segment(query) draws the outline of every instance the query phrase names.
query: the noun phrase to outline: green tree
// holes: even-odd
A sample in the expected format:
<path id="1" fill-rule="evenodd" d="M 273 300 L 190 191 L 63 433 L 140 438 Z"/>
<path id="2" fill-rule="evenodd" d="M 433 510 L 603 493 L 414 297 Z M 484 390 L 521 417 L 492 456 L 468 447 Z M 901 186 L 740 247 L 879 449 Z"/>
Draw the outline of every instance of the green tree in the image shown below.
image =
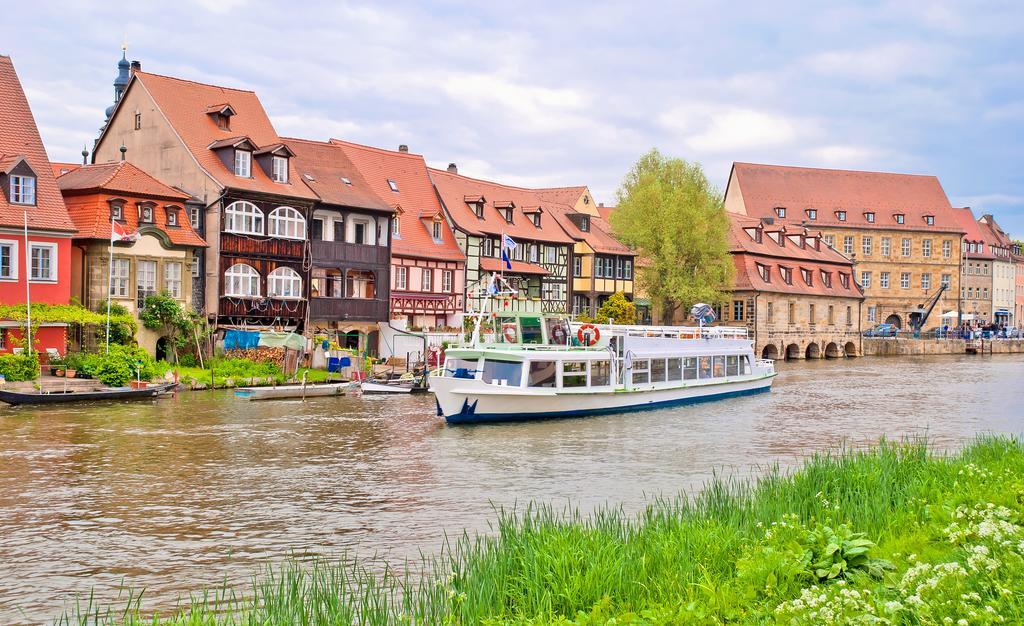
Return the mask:
<path id="1" fill-rule="evenodd" d="M 700 165 L 677 158 L 669 158 L 654 149 L 640 158 L 627 174 L 616 193 L 618 206 L 611 216 L 611 224 L 617 237 L 639 253 L 637 277 L 639 284 L 663 319 L 670 320 L 679 307 L 688 308 L 697 302 L 724 303 L 732 286 L 734 268 L 729 250 L 729 221 L 724 209 L 723 198 L 707 179 Z"/>
<path id="2" fill-rule="evenodd" d="M 622 292 L 616 292 L 597 310 L 595 321 L 598 323 L 605 324 L 612 320 L 618 324 L 636 324 L 636 307 L 634 303 L 629 301 Z"/>
<path id="3" fill-rule="evenodd" d="M 144 302 L 144 306 L 139 314 L 140 321 L 147 328 L 166 335 L 173 350 L 175 363 L 178 361 L 179 351 L 188 345 L 190 341 L 194 339 L 193 334 L 198 332 L 199 327 L 203 326 L 203 331 L 200 335 L 205 337 L 206 331 L 202 316 L 195 312 L 184 309 L 179 302 L 165 292 L 160 294 L 147 296 Z"/>

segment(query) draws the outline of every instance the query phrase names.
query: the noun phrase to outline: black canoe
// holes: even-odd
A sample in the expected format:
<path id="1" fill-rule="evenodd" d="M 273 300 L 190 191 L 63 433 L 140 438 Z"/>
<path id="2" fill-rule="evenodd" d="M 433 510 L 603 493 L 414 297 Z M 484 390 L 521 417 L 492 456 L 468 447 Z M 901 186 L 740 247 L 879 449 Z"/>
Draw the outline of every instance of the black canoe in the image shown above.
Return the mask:
<path id="1" fill-rule="evenodd" d="M 138 389 L 130 388 L 106 388 L 94 391 L 77 391 L 42 393 L 38 392 L 14 392 L 0 389 L 0 401 L 12 405 L 45 404 L 91 401 L 122 400 L 143 399 L 156 397 L 165 393 L 176 387 L 176 383 L 167 383 Z"/>

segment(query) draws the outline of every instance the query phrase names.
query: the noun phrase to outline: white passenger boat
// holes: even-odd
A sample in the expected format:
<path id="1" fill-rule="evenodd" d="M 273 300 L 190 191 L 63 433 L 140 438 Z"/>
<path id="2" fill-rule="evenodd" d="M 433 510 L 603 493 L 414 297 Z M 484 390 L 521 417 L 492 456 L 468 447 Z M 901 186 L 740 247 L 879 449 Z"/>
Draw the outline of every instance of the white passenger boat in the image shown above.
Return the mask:
<path id="1" fill-rule="evenodd" d="M 436 397 L 438 412 L 451 424 L 524 420 L 623 412 L 714 400 L 769 391 L 775 374 L 773 361 L 756 359 L 745 328 L 700 327 L 607 326 L 574 323 L 555 317 L 521 315 L 513 316 L 493 316 L 493 331 L 489 335 L 474 331 L 474 340 L 465 346 L 448 348 L 444 366 L 431 374 L 430 385 Z"/>

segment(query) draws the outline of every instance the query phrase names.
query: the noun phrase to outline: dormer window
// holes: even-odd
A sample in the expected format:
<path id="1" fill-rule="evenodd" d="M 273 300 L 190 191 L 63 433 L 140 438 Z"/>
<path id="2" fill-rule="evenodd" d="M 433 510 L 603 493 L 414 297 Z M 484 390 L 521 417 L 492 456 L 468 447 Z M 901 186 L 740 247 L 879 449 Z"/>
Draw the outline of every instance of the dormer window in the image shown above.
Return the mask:
<path id="1" fill-rule="evenodd" d="M 905 220 L 905 215 L 901 213 L 898 213 L 894 215 L 895 220 L 897 224 L 904 224 Z"/>
<path id="2" fill-rule="evenodd" d="M 775 207 L 775 212 L 778 218 L 783 219 L 786 217 L 786 208 L 784 207 Z"/>
<path id="3" fill-rule="evenodd" d="M 760 276 L 763 281 L 770 284 L 770 268 L 766 265 L 757 263 L 757 269 Z"/>
<path id="4" fill-rule="evenodd" d="M 837 211 L 836 214 L 838 221 L 846 221 L 846 211 Z"/>
<path id="5" fill-rule="evenodd" d="M 786 284 L 792 285 L 792 272 L 791 268 L 780 266 L 780 272 L 783 279 Z"/>
<path id="6" fill-rule="evenodd" d="M 389 187 L 392 192 L 399 192 L 399 189 L 397 184 L 395 180 L 389 179 L 388 178 L 387 183 Z"/>
<path id="7" fill-rule="evenodd" d="M 142 223 L 152 224 L 154 221 L 154 206 L 151 204 L 139 204 L 139 221 Z"/>
<path id="8" fill-rule="evenodd" d="M 281 156 L 272 156 L 272 178 L 274 182 L 283 183 L 287 183 L 289 180 L 289 175 L 288 158 Z"/>
<path id="9" fill-rule="evenodd" d="M 400 216 L 395 216 L 392 221 L 392 238 L 401 238 L 400 229 Z"/>
<path id="10" fill-rule="evenodd" d="M 809 220 L 816 220 L 817 214 L 817 213 L 816 209 L 807 209 L 807 211 L 806 212 Z"/>
<path id="11" fill-rule="evenodd" d="M 111 220 L 124 221 L 124 208 L 125 202 L 122 200 L 111 200 L 109 203 Z"/>
<path id="12" fill-rule="evenodd" d="M 432 225 L 432 237 L 436 242 L 440 242 L 442 239 L 442 223 L 440 219 L 436 219 Z"/>
<path id="13" fill-rule="evenodd" d="M 845 273 L 839 273 L 839 277 L 841 285 L 845 289 L 849 288 L 849 275 Z"/>
<path id="14" fill-rule="evenodd" d="M 873 212 L 865 212 L 865 218 L 868 224 L 869 223 L 874 223 L 875 221 L 875 213 Z"/>
<path id="15" fill-rule="evenodd" d="M 826 287 L 831 288 L 831 273 L 821 270 L 821 276 L 822 282 Z"/>
<path id="16" fill-rule="evenodd" d="M 539 212 L 535 213 L 531 216 L 531 220 L 534 226 L 539 228 L 541 225 L 541 215 Z"/>
<path id="17" fill-rule="evenodd" d="M 501 209 L 501 212 L 506 222 L 511 224 L 513 221 L 513 213 L 511 208 Z"/>
<path id="18" fill-rule="evenodd" d="M 234 115 L 235 111 L 230 105 L 226 104 L 214 105 L 207 108 L 207 112 L 220 130 L 230 130 L 230 117 Z"/>
<path id="19" fill-rule="evenodd" d="M 930 226 L 934 225 L 934 216 L 932 215 L 925 215 L 924 218 L 926 224 Z"/>
<path id="20" fill-rule="evenodd" d="M 484 202 L 477 202 L 474 206 L 475 213 L 477 217 L 482 219 L 484 214 Z"/>
<path id="21" fill-rule="evenodd" d="M 234 156 L 234 174 L 239 177 L 247 178 L 251 178 L 251 165 L 252 155 L 251 151 L 236 149 Z"/>
<path id="22" fill-rule="evenodd" d="M 167 226 L 174 227 L 179 226 L 178 213 L 178 207 L 165 207 L 166 215 L 166 222 Z"/>
<path id="23" fill-rule="evenodd" d="M 11 204 L 28 205 L 36 205 L 36 180 L 35 176 L 15 175 L 9 176 L 9 196 Z"/>
<path id="24" fill-rule="evenodd" d="M 807 286 L 813 286 L 813 276 L 812 272 L 804 268 L 801 268 L 801 275 L 803 280 Z"/>

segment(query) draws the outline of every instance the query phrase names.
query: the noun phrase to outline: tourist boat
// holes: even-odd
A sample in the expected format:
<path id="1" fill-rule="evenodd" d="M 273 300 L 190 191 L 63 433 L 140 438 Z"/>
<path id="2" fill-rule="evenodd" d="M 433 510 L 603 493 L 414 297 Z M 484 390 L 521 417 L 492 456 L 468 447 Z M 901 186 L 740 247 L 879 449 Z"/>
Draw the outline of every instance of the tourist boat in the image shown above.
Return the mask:
<path id="1" fill-rule="evenodd" d="M 444 365 L 429 378 L 439 413 L 451 424 L 509 421 L 615 413 L 706 401 L 769 391 L 775 374 L 773 361 L 755 358 L 746 328 L 625 326 L 573 323 L 561 316 L 523 315 L 491 315 L 491 330 L 481 334 L 479 321 L 468 345 L 448 348 Z"/>
<path id="2" fill-rule="evenodd" d="M 155 398 L 164 394 L 176 387 L 178 383 L 168 383 L 137 388 L 131 387 L 104 388 L 87 391 L 16 392 L 4 390 L 0 390 L 0 401 L 10 405 L 30 405 L 112 400 L 127 400 Z"/>
<path id="3" fill-rule="evenodd" d="M 234 392 L 237 397 L 250 400 L 296 399 L 320 397 L 343 396 L 357 388 L 357 384 L 345 382 L 317 384 L 296 384 L 266 387 L 252 387 L 236 388 Z"/>

